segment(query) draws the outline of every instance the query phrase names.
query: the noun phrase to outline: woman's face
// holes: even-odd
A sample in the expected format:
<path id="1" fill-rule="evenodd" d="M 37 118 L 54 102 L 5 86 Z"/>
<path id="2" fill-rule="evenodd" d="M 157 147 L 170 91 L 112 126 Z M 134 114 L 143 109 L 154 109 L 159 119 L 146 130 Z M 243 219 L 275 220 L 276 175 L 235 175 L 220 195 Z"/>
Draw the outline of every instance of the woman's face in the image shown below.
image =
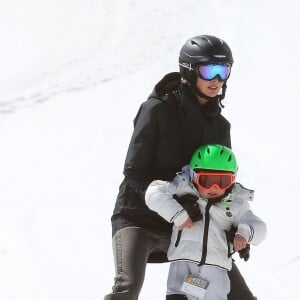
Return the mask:
<path id="1" fill-rule="evenodd" d="M 207 80 L 205 80 L 199 77 L 197 77 L 196 86 L 203 94 L 209 97 L 213 97 L 217 96 L 222 87 L 224 83 L 224 81 L 219 81 L 218 77 L 216 77 L 213 79 L 209 81 Z"/>

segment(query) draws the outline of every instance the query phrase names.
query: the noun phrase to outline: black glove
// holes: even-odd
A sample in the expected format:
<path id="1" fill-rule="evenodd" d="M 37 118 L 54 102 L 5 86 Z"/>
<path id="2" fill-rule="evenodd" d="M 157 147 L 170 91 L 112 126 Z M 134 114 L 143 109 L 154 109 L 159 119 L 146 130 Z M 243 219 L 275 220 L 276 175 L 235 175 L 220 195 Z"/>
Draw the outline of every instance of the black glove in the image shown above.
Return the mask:
<path id="1" fill-rule="evenodd" d="M 239 256 L 242 259 L 244 259 L 244 261 L 248 261 L 248 260 L 250 257 L 250 244 L 246 244 L 246 247 L 243 249 L 239 251 L 238 250 Z"/>
<path id="2" fill-rule="evenodd" d="M 237 227 L 233 226 L 232 225 L 229 231 L 226 231 L 226 233 L 227 241 L 233 244 L 233 242 L 235 235 L 237 231 Z"/>
<path id="3" fill-rule="evenodd" d="M 174 193 L 173 197 L 176 201 L 182 205 L 182 206 L 187 212 L 190 218 L 193 222 L 196 222 L 203 219 L 203 217 L 201 211 L 197 202 L 198 198 L 197 196 L 190 194 L 186 194 L 182 196 L 179 196 L 175 194 Z"/>
<path id="4" fill-rule="evenodd" d="M 239 257 L 245 261 L 249 261 L 248 260 L 250 257 L 250 244 L 246 244 L 246 247 L 243 249 L 238 251 L 239 255 Z M 233 244 L 233 242 L 234 238 L 237 231 L 237 227 L 233 226 L 232 226 L 229 231 L 226 231 L 227 241 Z"/>

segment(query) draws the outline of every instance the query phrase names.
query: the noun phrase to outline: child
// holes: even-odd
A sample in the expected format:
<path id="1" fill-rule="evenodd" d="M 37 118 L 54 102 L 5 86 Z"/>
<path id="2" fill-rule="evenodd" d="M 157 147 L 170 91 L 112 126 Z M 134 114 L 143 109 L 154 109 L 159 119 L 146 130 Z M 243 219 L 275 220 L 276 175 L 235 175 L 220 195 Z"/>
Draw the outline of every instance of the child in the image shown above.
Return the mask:
<path id="1" fill-rule="evenodd" d="M 253 199 L 253 191 L 245 188 L 240 184 L 235 182 L 237 167 L 236 159 L 232 151 L 227 147 L 215 144 L 200 146 L 194 153 L 189 165 L 184 167 L 176 176 L 172 182 L 156 180 L 149 185 L 145 196 L 147 205 L 170 223 L 174 223 L 171 241 L 168 252 L 168 258 L 171 262 L 169 271 L 167 293 L 167 299 L 194 299 L 217 300 L 227 300 L 227 295 L 230 290 L 230 283 L 227 272 L 232 267 L 232 246 L 229 242 L 227 236 L 233 226 L 237 228 L 233 241 L 234 250 L 239 251 L 246 248 L 248 244 L 258 245 L 266 236 L 266 225 L 262 220 L 253 214 L 249 207 L 248 201 Z M 197 197 L 197 203 L 199 207 L 193 203 L 192 197 Z"/>

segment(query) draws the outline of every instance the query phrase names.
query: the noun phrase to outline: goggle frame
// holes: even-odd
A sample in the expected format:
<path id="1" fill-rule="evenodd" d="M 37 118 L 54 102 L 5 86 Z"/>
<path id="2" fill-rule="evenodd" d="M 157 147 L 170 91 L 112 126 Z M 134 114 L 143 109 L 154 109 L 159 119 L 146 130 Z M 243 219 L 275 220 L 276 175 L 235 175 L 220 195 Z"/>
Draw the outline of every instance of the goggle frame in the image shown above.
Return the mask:
<path id="1" fill-rule="evenodd" d="M 212 186 L 217 185 L 219 189 L 225 190 L 229 188 L 235 183 L 235 179 L 236 177 L 234 173 L 230 172 L 222 171 L 223 172 L 213 171 L 201 171 L 197 172 L 193 171 L 193 182 L 197 185 L 195 186 L 199 187 L 204 190 L 208 190 L 212 188 Z M 214 179 L 218 179 L 219 180 L 214 180 Z M 225 183 L 224 179 L 226 179 Z M 206 184 L 202 183 L 206 182 Z"/>
<path id="2" fill-rule="evenodd" d="M 225 81 L 230 77 L 231 71 L 231 65 L 227 63 L 223 64 L 209 63 L 207 64 L 201 64 L 196 66 L 195 68 L 196 74 L 197 72 L 198 77 L 207 81 L 210 81 L 217 77 L 221 82 Z"/>

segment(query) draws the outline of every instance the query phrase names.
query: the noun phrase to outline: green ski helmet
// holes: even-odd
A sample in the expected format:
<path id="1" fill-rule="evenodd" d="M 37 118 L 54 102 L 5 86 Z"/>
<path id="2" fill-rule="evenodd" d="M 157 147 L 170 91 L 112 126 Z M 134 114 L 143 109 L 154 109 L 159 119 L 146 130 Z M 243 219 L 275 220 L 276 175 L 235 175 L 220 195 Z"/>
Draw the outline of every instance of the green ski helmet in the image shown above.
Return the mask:
<path id="1" fill-rule="evenodd" d="M 189 167 L 195 172 L 202 170 L 222 171 L 236 173 L 238 168 L 235 156 L 231 149 L 225 146 L 220 145 L 216 144 L 208 144 L 199 147 L 194 153 L 192 157 L 190 162 Z"/>

